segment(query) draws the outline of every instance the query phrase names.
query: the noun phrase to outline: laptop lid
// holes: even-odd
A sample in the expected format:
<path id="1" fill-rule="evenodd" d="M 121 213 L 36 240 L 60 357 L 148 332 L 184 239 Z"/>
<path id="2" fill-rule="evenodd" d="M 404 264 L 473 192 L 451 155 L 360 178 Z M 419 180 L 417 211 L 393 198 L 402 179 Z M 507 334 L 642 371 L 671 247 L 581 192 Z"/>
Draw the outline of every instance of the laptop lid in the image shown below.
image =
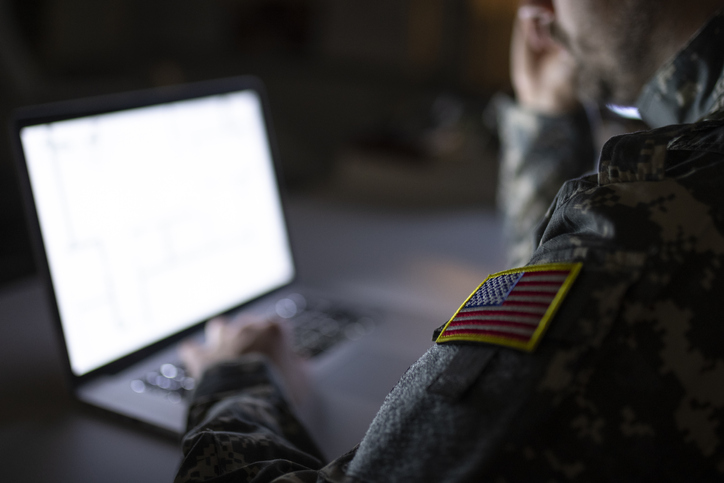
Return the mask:
<path id="1" fill-rule="evenodd" d="M 20 175 L 42 276 L 46 281 L 67 353 L 73 384 L 100 372 L 117 370 L 174 341 L 205 320 L 238 307 L 292 282 L 295 272 L 278 185 L 277 166 L 264 90 L 256 78 L 243 77 L 29 108 L 18 111 L 12 123 Z"/>

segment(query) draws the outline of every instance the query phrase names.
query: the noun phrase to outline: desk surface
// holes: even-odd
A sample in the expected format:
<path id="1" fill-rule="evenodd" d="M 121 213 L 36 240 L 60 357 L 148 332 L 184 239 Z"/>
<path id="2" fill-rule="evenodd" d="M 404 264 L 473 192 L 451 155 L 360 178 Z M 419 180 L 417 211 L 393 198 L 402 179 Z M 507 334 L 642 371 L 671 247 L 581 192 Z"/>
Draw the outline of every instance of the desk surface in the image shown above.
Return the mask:
<path id="1" fill-rule="evenodd" d="M 178 441 L 74 403 L 65 388 L 59 364 L 61 354 L 54 335 L 48 308 L 39 281 L 33 277 L 6 287 L 0 292 L 0 461 L 4 481 L 20 482 L 153 481 L 171 481 L 181 456 Z M 301 281 L 319 286 L 332 285 L 371 295 L 394 306 L 416 307 L 423 316 L 424 340 L 435 326 L 451 314 L 485 276 L 502 268 L 502 252 L 499 240 L 499 222 L 493 213 L 482 210 L 450 210 L 424 212 L 335 207 L 323 201 L 293 200 L 288 209 L 289 222 L 297 257 Z M 412 363 L 418 354 L 416 349 L 406 355 Z"/>

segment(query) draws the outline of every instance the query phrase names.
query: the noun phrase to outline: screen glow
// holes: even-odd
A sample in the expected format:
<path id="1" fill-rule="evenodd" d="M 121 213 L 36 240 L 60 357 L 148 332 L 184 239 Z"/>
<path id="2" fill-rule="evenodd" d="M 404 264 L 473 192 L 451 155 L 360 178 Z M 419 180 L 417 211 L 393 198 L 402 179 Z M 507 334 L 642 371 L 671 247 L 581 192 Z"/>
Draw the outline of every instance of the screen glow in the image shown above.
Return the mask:
<path id="1" fill-rule="evenodd" d="M 254 91 L 241 92 L 26 127 L 20 133 L 73 372 L 79 376 L 290 281 L 294 273 L 260 100 Z"/>

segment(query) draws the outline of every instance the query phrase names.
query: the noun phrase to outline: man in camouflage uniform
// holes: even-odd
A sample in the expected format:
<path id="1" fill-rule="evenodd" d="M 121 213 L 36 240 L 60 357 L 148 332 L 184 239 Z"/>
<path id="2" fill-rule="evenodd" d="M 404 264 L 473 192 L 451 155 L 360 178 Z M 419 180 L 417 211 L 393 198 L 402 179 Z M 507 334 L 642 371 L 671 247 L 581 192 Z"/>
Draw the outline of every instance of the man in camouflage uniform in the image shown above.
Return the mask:
<path id="1" fill-rule="evenodd" d="M 448 327 L 428 352 L 410 368 L 390 394 L 358 448 L 325 466 L 312 442 L 291 413 L 275 371 L 257 353 L 264 353 L 285 375 L 289 362 L 272 323 L 221 327 L 211 346 L 185 346 L 184 355 L 194 371 L 207 371 L 196 392 L 177 481 L 331 482 L 395 481 L 724 481 L 724 204 L 724 15 L 715 13 L 723 2 L 656 0 L 536 0 L 523 7 L 513 44 L 514 78 L 519 104 L 503 108 L 502 129 L 504 143 L 503 198 L 513 236 L 523 239 L 544 199 L 553 196 L 549 188 L 589 169 L 591 146 L 588 125 L 570 88 L 574 78 L 583 93 L 600 100 L 628 103 L 637 95 L 642 118 L 654 129 L 610 139 L 601 152 L 597 174 L 565 182 L 529 242 L 521 242 L 514 257 L 529 257 L 530 269 L 549 263 L 580 263 L 580 273 L 559 301 L 546 331 L 530 352 L 495 343 L 442 343 Z"/>

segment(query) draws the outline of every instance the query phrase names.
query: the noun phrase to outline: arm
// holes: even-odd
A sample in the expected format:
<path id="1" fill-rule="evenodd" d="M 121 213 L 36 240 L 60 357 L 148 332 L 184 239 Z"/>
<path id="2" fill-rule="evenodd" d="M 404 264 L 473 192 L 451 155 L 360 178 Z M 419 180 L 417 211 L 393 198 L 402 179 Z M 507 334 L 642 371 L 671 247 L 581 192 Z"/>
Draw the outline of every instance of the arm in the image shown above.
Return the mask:
<path id="1" fill-rule="evenodd" d="M 205 345 L 187 343 L 180 348 L 181 355 L 191 373 L 196 376 L 203 374 L 194 396 L 188 418 L 188 431 L 183 440 L 184 459 L 176 477 L 176 482 L 215 481 L 228 481 L 265 482 L 293 472 L 294 481 L 317 481 L 317 471 L 323 467 L 321 454 L 293 413 L 286 396 L 283 378 L 299 380 L 298 362 L 286 346 L 284 335 L 278 324 L 267 322 L 234 321 L 230 323 L 215 320 L 207 324 Z"/>
<path id="2" fill-rule="evenodd" d="M 522 107 L 508 99 L 498 101 L 501 148 L 501 159 L 497 200 L 504 219 L 504 237 L 508 253 L 507 265 L 512 266 L 521 266 L 527 263 L 534 250 L 534 231 L 565 181 L 579 177 L 593 169 L 595 156 L 591 131 L 585 111 L 581 110 L 571 115 L 552 116 L 538 113 Z"/>
<path id="3" fill-rule="evenodd" d="M 535 227 L 543 217 L 563 182 L 580 176 L 594 168 L 595 154 L 592 134 L 587 114 L 576 96 L 575 83 L 575 69 L 569 55 L 552 40 L 550 29 L 552 14 L 541 1 L 531 1 L 520 7 L 511 45 L 511 74 L 517 102 L 499 97 L 497 104 L 501 145 L 501 165 L 499 179 L 498 204 L 504 216 L 504 236 L 508 250 L 508 264 L 512 266 L 525 265 L 535 248 L 533 235 Z"/>

